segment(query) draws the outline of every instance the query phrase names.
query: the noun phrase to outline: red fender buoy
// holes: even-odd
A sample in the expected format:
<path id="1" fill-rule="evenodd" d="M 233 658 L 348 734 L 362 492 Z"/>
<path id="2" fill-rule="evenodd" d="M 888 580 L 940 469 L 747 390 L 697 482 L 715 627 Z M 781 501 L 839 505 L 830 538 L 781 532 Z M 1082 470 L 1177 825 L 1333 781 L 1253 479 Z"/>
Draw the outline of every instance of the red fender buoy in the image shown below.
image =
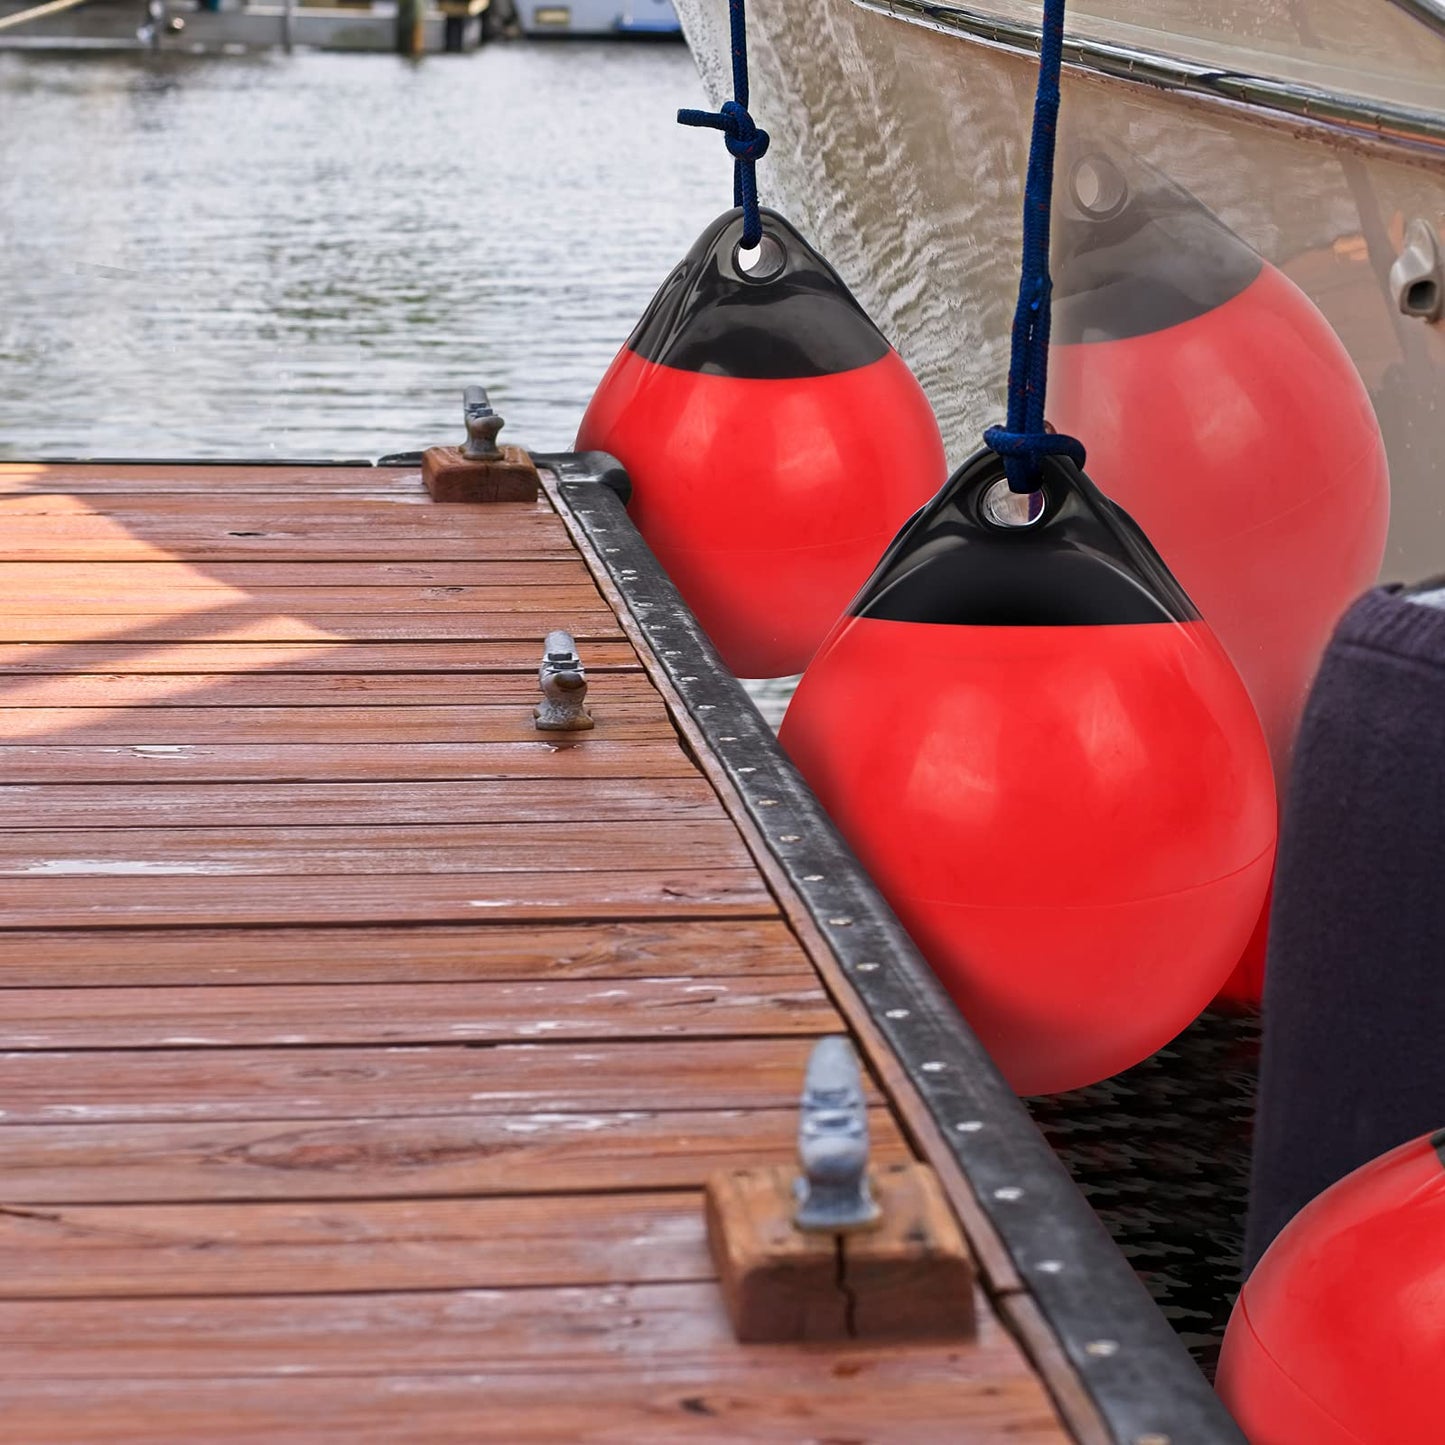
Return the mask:
<path id="1" fill-rule="evenodd" d="M 1390 504 L 1384 444 L 1369 398 L 1344 346 L 1308 297 L 1185 191 L 1135 161 L 1128 176 L 1108 158 L 1095 153 L 1073 166 L 1069 202 L 1058 209 L 1049 418 L 1062 430 L 1088 436 L 1090 474 L 1108 495 L 1134 516 L 1230 653 L 1254 699 L 1277 765 L 1287 758 L 1310 682 L 1333 626 L 1346 607 L 1375 580 L 1382 558 Z"/>
<path id="2" fill-rule="evenodd" d="M 1249 1277 L 1235 1305 L 1225 1337 L 1217 1379 L 1220 1394 L 1252 1445 L 1400 1445 L 1441 1439 L 1440 1396 L 1445 1380 L 1445 1130 L 1398 1147 L 1352 1173 L 1308 1204 L 1280 1233 Z"/>
<path id="3" fill-rule="evenodd" d="M 1257 917 L 1274 857 L 1275 807 L 1267 750 L 1248 696 L 1221 648 L 1140 532 L 1070 461 L 1045 459 L 1040 490 L 1023 498 L 1008 492 L 1000 459 L 988 450 L 973 457 L 902 533 L 804 675 L 779 737 L 1011 1083 L 1022 1094 L 1079 1088 L 1137 1063 L 1199 1014 L 1233 965 Z"/>
<path id="4" fill-rule="evenodd" d="M 1374 582 L 1382 561 L 1389 507 L 1387 466 L 1381 434 L 1368 395 L 1343 345 L 1308 297 L 1185 191 L 1141 163 L 1094 153 L 1075 163 L 1057 209 L 1049 417 L 1063 432 L 1087 437 L 1090 475 L 1137 520 L 1229 653 L 1252 696 L 1266 734 L 1282 790 L 1305 697 L 1332 629 L 1348 605 Z M 1262 922 L 1225 998 L 1257 1004 L 1261 996 L 1266 929 Z"/>
<path id="5" fill-rule="evenodd" d="M 626 466 L 633 484 L 632 518 L 733 671 L 741 677 L 772 677 L 801 672 L 905 518 L 936 492 L 947 471 L 934 414 L 917 382 L 832 269 L 779 214 L 763 209 L 764 237 L 753 272 L 738 265 L 743 213 L 730 210 L 711 225 L 664 284 L 600 384 L 578 431 L 577 448 L 610 452 Z"/>

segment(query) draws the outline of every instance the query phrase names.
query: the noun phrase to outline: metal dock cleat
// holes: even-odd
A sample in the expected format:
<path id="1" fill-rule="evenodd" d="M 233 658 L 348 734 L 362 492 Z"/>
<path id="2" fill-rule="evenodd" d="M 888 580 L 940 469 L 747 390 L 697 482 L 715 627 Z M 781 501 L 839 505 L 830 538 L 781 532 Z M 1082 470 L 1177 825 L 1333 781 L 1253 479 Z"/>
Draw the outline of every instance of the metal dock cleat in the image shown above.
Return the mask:
<path id="1" fill-rule="evenodd" d="M 505 424 L 504 419 L 492 409 L 485 389 L 476 385 L 465 388 L 463 395 L 464 409 L 464 423 L 468 440 L 460 453 L 469 460 L 492 461 L 501 459 L 503 454 L 497 443 L 497 436 Z"/>
<path id="2" fill-rule="evenodd" d="M 888 1163 L 870 1167 L 866 1092 L 851 1039 L 836 1035 L 818 1041 L 807 1067 L 798 1140 L 802 1176 L 790 1167 L 737 1169 L 714 1174 L 705 1185 L 709 1245 L 735 1335 L 742 1342 L 808 1341 L 964 1337 L 974 1332 L 975 1264 L 933 1169 L 908 1157 L 899 1140 Z"/>
<path id="3" fill-rule="evenodd" d="M 535 727 L 544 731 L 582 731 L 594 728 L 595 722 L 585 705 L 587 689 L 586 674 L 572 634 L 558 629 L 547 635 L 539 676 L 543 701 L 534 708 Z"/>
<path id="4" fill-rule="evenodd" d="M 536 466 L 523 448 L 498 445 L 497 437 L 505 422 L 492 406 L 483 387 L 470 385 L 463 392 L 463 418 L 467 441 L 460 447 L 446 446 L 428 448 L 423 455 L 423 476 L 428 492 L 434 501 L 460 503 L 515 502 L 536 502 L 540 488 Z"/>
<path id="5" fill-rule="evenodd" d="M 798 1142 L 802 1173 L 793 1185 L 798 1204 L 792 1221 L 800 1230 L 840 1233 L 872 1228 L 879 1222 L 881 1213 L 868 1184 L 869 1138 L 866 1103 L 857 1056 L 846 1037 L 823 1038 L 814 1048 L 805 1077 Z"/>

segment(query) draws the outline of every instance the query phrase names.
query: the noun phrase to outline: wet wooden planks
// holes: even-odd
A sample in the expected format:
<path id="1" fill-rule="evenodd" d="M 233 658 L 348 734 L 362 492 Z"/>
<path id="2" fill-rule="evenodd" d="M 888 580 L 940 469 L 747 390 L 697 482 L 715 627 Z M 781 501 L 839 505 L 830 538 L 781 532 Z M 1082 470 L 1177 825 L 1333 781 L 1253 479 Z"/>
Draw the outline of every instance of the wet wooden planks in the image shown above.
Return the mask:
<path id="1" fill-rule="evenodd" d="M 340 739 L 359 744 L 458 743 L 462 744 L 529 743 L 540 749 L 559 745 L 537 735 L 529 707 L 514 702 L 497 705 L 408 706 L 402 705 L 321 708 L 278 706 L 211 708 L 30 708 L 10 707 L 0 713 L 0 738 L 6 743 L 120 744 L 133 747 L 176 745 L 223 746 L 237 741 L 268 746 L 323 743 Z M 672 741 L 675 734 L 655 699 L 648 701 L 611 700 L 598 719 L 592 743 L 634 738 Z"/>
<path id="2" fill-rule="evenodd" d="M 95 504 L 43 510 L 0 498 L 0 520 L 6 531 L 6 554 L 10 559 L 47 561 L 236 560 L 280 561 L 313 558 L 319 561 L 397 560 L 464 561 L 477 556 L 478 528 L 426 503 L 425 495 L 414 500 L 358 498 L 320 502 L 270 497 L 248 508 L 237 498 L 87 498 Z M 519 560 L 566 559 L 573 550 L 560 520 L 539 510 L 498 520 L 486 539 L 494 547 Z"/>
<path id="3" fill-rule="evenodd" d="M 760 1167 L 789 1164 L 796 1156 L 797 1116 L 792 1106 L 674 1110 L 666 1107 L 343 1119 L 89 1124 L 84 1129 L 18 1124 L 5 1130 L 5 1197 L 11 1209 L 34 1202 L 50 1216 L 62 1205 L 229 1201 L 298 1201 L 567 1194 L 585 1194 L 603 1177 L 610 1190 L 690 1190 L 710 1172 L 745 1158 Z M 887 1110 L 876 1108 L 871 1117 L 872 1144 L 880 1159 L 905 1158 L 906 1148 Z M 28 1252 L 37 1246 L 36 1231 L 10 1237 Z M 54 1231 L 44 1248 L 64 1247 L 64 1234 Z"/>
<path id="4" fill-rule="evenodd" d="M 987 1311 L 976 1343 L 845 1352 L 739 1348 L 728 1334 L 705 1251 L 697 1190 L 712 1169 L 791 1157 L 801 1071 L 813 1038 L 845 1027 L 728 814 L 683 747 L 663 704 L 551 506 L 432 507 L 411 469 L 10 466 L 0 472 L 0 818 L 0 1410 L 25 1441 L 419 1440 L 954 1439 L 1056 1442 L 1064 1437 L 1026 1360 Z M 536 734 L 529 718 L 543 633 L 570 627 L 592 668 L 596 732 L 572 738 Z M 887 1100 L 873 1094 L 873 1134 L 882 1158 L 909 1153 Z"/>
<path id="5" fill-rule="evenodd" d="M 677 1192 L 530 1195 L 518 1197 L 108 1205 L 75 1205 L 0 1214 L 0 1301 L 156 1297 L 166 1298 L 336 1294 L 402 1291 L 563 1287 L 711 1279 L 699 1195 Z"/>
<path id="6" fill-rule="evenodd" d="M 643 1440 L 685 1445 L 798 1445 L 801 1441 L 905 1442 L 909 1445 L 956 1445 L 960 1440 L 1052 1445 L 1062 1437 L 1029 1381 L 989 1373 L 1007 1365 L 1014 1346 L 1008 1339 L 991 1341 L 976 1371 L 946 1375 L 952 1360 L 903 1350 L 814 1353 L 771 1347 L 767 1360 L 727 1351 L 720 1335 L 715 1360 L 702 1372 L 685 1360 L 619 1369 L 617 1364 L 555 1365 L 544 1383 L 481 1357 L 464 1373 L 318 1376 L 272 1375 L 175 1380 L 31 1378 L 5 1385 L 6 1420 L 19 1439 L 75 1445 L 152 1445 L 153 1441 L 260 1442 L 303 1439 L 342 1440 L 360 1445 L 565 1445 L 626 1445 Z M 658 1296 L 628 1296 L 623 1303 L 655 1308 Z M 682 1295 L 679 1304 L 697 1303 L 700 1295 Z"/>
<path id="7" fill-rule="evenodd" d="M 108 935 L 101 950 L 89 933 L 82 931 L 0 931 L 0 987 L 197 986 L 212 983 L 420 983 L 476 980 L 478 973 L 476 918 L 459 925 L 356 926 L 273 928 L 128 929 Z M 784 973 L 797 964 L 797 942 L 781 920 L 728 918 L 724 923 L 664 917 L 635 922 L 556 926 L 489 924 L 486 933 L 486 978 L 499 980 L 659 977 L 684 971 L 694 977 Z"/>
<path id="8" fill-rule="evenodd" d="M 213 743 L 86 743 L 84 717 L 77 717 L 58 742 L 46 735 L 0 746 L 0 776 L 8 783 L 165 783 L 170 781 L 268 783 L 485 780 L 493 779 L 604 778 L 608 779 L 694 777 L 697 770 L 673 740 L 664 737 L 614 742 L 605 731 L 584 752 L 573 746 L 524 741 L 477 742 L 259 743 L 232 741 Z"/>
<path id="9" fill-rule="evenodd" d="M 0 462 L 0 497 L 63 497 L 121 495 L 194 495 L 199 491 L 206 496 L 301 495 L 316 493 L 329 497 L 345 495 L 401 496 L 414 499 L 416 468 L 298 464 L 219 463 L 187 464 Z"/>
<path id="10" fill-rule="evenodd" d="M 100 1123 L 255 1121 L 302 1119 L 410 1118 L 534 1113 L 581 1114 L 655 1110 L 795 1108 L 809 1048 L 808 1038 L 718 1038 L 702 1048 L 692 1041 L 549 1041 L 545 1029 L 534 1042 L 487 1045 L 213 1048 L 183 1043 L 135 1050 L 9 1051 L 0 1055 L 0 1092 L 6 1097 L 4 1128 L 19 1124 L 91 1126 Z"/>
<path id="11" fill-rule="evenodd" d="M 727 819 L 706 818 L 547 822 L 389 823 L 380 835 L 374 823 L 309 825 L 293 822 L 265 827 L 168 826 L 146 828 L 66 829 L 60 836 L 17 831 L 0 837 L 0 877 L 105 875 L 126 870 L 148 875 L 327 874 L 377 873 L 597 871 L 607 848 L 616 849 L 608 865 L 638 871 L 666 869 L 684 857 L 695 868 L 746 868 L 750 857 Z"/>
<path id="12" fill-rule="evenodd" d="M 533 1390 L 547 1391 L 567 1368 L 646 1379 L 655 1368 L 685 1369 L 698 1381 L 714 1370 L 737 1381 L 755 1369 L 775 1381 L 774 1361 L 796 1363 L 812 1354 L 825 1362 L 830 1375 L 854 1350 L 736 1349 L 711 1281 L 614 1281 L 610 1284 L 390 1293 L 383 1312 L 362 1294 L 291 1294 L 281 1310 L 272 1297 L 243 1294 L 195 1300 L 182 1294 L 164 1301 L 114 1299 L 104 1312 L 67 1299 L 18 1303 L 0 1314 L 0 1378 L 31 1375 L 48 1359 L 50 1372 L 72 1378 L 212 1378 L 225 1376 L 485 1372 L 531 1376 Z M 985 1326 L 981 1343 L 954 1350 L 906 1350 L 898 1353 L 934 1374 L 935 1409 L 942 1407 L 949 1383 L 986 1381 L 988 1367 L 1004 1363 L 998 1329 Z M 22 1313 L 32 1321 L 32 1333 L 22 1337 L 7 1326 Z M 879 1400 L 872 1421 L 887 1420 L 891 1401 Z M 759 1415 L 766 1411 L 765 1395 L 752 1401 Z M 647 1438 L 666 1439 L 657 1421 Z M 954 1439 L 987 1440 L 989 1435 L 955 1435 Z"/>
<path id="13" fill-rule="evenodd" d="M 836 1018 L 813 973 L 800 971 L 741 981 L 697 980 L 687 975 L 657 979 L 419 984 L 301 985 L 147 989 L 27 990 L 7 1002 L 5 1035 L 11 1049 L 152 1048 L 182 1043 L 192 1048 L 306 1044 L 487 1042 L 560 1036 L 571 1038 L 733 1037 L 739 1034 L 814 1035 L 836 1026 Z"/>
<path id="14" fill-rule="evenodd" d="M 263 672 L 280 674 L 345 673 L 353 676 L 389 673 L 482 674 L 497 672 L 536 673 L 538 648 L 531 640 L 472 641 L 357 645 L 353 639 L 346 647 L 318 643 L 260 644 L 225 638 L 222 646 L 155 640 L 140 632 L 127 640 L 124 636 L 106 643 L 67 643 L 63 647 L 38 643 L 0 644 L 0 685 L 8 702 L 15 678 L 62 675 L 94 678 L 152 674 L 208 677 L 220 673 L 250 674 Z M 593 642 L 588 649 L 589 672 L 638 668 L 637 656 L 626 642 Z"/>
<path id="15" fill-rule="evenodd" d="M 624 821 L 681 822 L 716 819 L 716 799 L 704 781 L 695 776 L 617 779 L 587 777 L 401 782 L 272 783 L 267 796 L 270 815 L 296 827 L 337 826 L 570 823 L 582 816 L 589 821 L 580 827 Z M 0 786 L 0 812 L 14 829 L 44 828 L 50 836 L 61 830 L 182 826 L 199 817 L 223 816 L 251 801 L 246 784 L 172 784 L 160 789 L 146 783 L 94 784 L 81 791 L 65 783 Z"/>

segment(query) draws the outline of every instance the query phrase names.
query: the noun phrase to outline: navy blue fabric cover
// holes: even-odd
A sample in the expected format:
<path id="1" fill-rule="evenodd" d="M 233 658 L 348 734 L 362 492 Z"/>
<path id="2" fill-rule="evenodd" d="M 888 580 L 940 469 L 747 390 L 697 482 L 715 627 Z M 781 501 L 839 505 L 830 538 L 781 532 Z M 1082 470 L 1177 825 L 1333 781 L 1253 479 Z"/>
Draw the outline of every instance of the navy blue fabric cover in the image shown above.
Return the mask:
<path id="1" fill-rule="evenodd" d="M 1281 831 L 1264 996 L 1264 1032 L 1246 1260 L 1250 1268 L 1285 1223 L 1315 1195 L 1372 1157 L 1445 1124 L 1445 611 L 1382 587 L 1363 596 L 1342 619 L 1328 649 L 1303 718 Z"/>

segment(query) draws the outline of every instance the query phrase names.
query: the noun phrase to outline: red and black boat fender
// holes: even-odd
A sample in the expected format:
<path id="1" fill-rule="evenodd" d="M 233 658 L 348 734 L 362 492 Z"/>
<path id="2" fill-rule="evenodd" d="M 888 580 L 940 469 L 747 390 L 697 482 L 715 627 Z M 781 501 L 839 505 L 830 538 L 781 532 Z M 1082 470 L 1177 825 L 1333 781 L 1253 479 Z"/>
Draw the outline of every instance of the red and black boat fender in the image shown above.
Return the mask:
<path id="1" fill-rule="evenodd" d="M 1376 579 L 1390 510 L 1384 445 L 1370 399 L 1343 344 L 1307 296 L 1186 191 L 1141 164 L 1095 153 L 1076 163 L 1055 214 L 1055 289 L 1050 367 L 1050 418 L 1059 429 L 1088 437 L 1090 473 L 1104 492 L 1133 515 L 1228 650 L 1253 696 L 1278 766 L 1286 760 L 1310 683 L 1332 628 L 1348 605 Z"/>
<path id="2" fill-rule="evenodd" d="M 776 211 L 762 210 L 763 238 L 751 271 L 739 261 L 743 213 L 737 208 L 716 219 L 666 281 L 598 387 L 577 434 L 577 450 L 606 450 L 624 462 L 633 482 L 630 515 L 733 671 L 748 678 L 800 673 L 905 518 L 936 492 L 947 474 L 942 443 L 933 413 L 917 381 L 826 261 Z"/>
<path id="3" fill-rule="evenodd" d="M 1087 437 L 1090 473 L 1105 492 L 1134 516 L 1231 655 L 1259 711 L 1282 789 L 1307 691 L 1334 625 L 1350 603 L 1374 582 L 1382 559 L 1389 511 L 1388 476 L 1382 437 L 1369 397 L 1342 343 L 1309 298 L 1189 193 L 1136 159 L 1095 151 L 1074 162 L 1055 208 L 1053 343 L 1050 362 L 1050 418 L 1061 431 Z M 1258 1004 L 1262 989 L 1265 930 L 1262 924 L 1226 996 Z"/>
<path id="4" fill-rule="evenodd" d="M 1350 1174 L 1309 1203 L 1279 1234 L 1248 1278 L 1236 1302 L 1224 1341 L 1217 1379 L 1218 1391 L 1252 1445 L 1399 1445 L 1445 1439 L 1440 1394 L 1445 1383 L 1445 1130 L 1400 1146 Z"/>
<path id="5" fill-rule="evenodd" d="M 963 466 L 934 501 L 907 525 L 804 676 L 785 718 L 781 740 L 1013 1086 L 1022 1094 L 1061 1091 L 1095 1082 L 1143 1059 L 1195 1019 L 1233 966 L 1259 914 L 1272 866 L 1277 820 L 1268 752 L 1248 695 L 1221 647 L 1139 529 L 1065 457 L 1043 458 L 1037 492 L 1010 493 L 1000 457 L 984 450 Z"/>

